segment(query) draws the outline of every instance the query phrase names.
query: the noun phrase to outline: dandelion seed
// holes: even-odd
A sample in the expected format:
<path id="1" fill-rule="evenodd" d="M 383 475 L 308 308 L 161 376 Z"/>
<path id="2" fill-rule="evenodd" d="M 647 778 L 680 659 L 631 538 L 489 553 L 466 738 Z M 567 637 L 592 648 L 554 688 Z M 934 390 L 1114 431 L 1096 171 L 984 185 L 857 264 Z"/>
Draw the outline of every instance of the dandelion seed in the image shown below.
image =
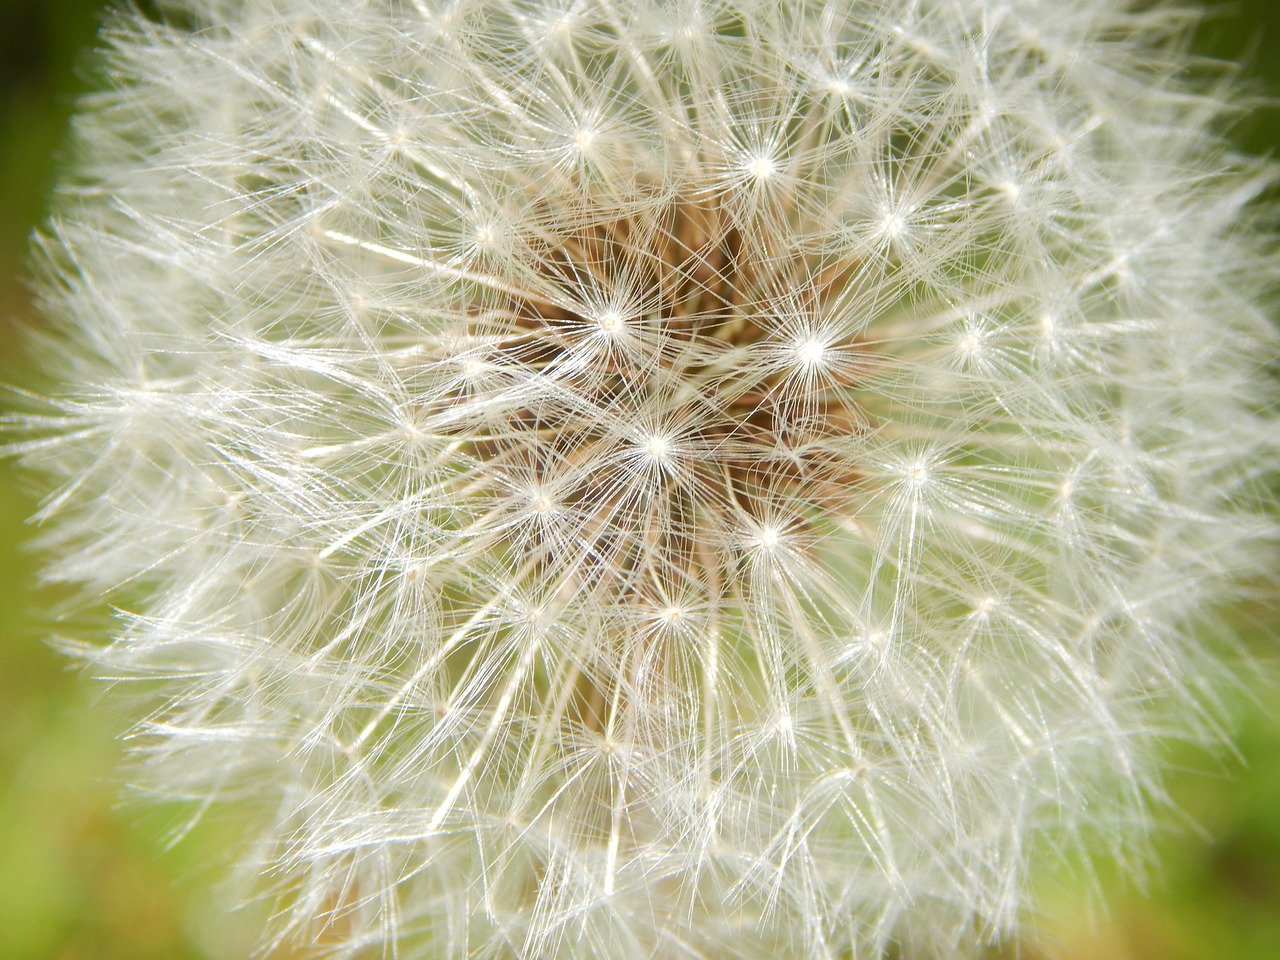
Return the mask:
<path id="1" fill-rule="evenodd" d="M 824 367 L 826 359 L 826 345 L 814 337 L 808 337 L 796 346 L 796 358 L 802 368 L 813 370 Z"/>
<path id="2" fill-rule="evenodd" d="M 608 310 L 601 314 L 597 320 L 597 324 L 601 332 L 606 336 L 611 338 L 619 334 L 624 328 L 624 320 L 621 314 L 616 311 Z"/>
<path id="3" fill-rule="evenodd" d="M 670 442 L 666 437 L 659 435 L 654 435 L 643 439 L 642 443 L 645 454 L 649 459 L 663 464 L 669 460 L 671 447 Z"/>
<path id="4" fill-rule="evenodd" d="M 751 178 L 758 181 L 769 180 L 777 171 L 776 161 L 770 156 L 758 156 L 748 160 L 745 166 L 746 173 Z"/>

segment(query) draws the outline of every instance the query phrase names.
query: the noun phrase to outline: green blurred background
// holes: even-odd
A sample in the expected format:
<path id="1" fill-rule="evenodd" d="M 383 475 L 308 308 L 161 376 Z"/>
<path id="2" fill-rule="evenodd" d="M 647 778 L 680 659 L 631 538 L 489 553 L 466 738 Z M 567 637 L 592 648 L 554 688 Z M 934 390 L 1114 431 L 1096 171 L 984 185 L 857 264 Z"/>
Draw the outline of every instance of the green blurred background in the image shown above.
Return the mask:
<path id="1" fill-rule="evenodd" d="M 98 689 L 45 643 L 52 626 L 42 615 L 57 598 L 35 580 L 36 558 L 26 549 L 35 502 L 8 461 L 0 460 L 0 960 L 242 960 L 252 953 L 253 911 L 229 918 L 214 911 L 209 887 L 224 870 L 227 845 L 213 824 L 166 848 L 174 820 L 127 802 L 127 788 L 115 774 L 124 722 L 101 702 Z M 1030 960 L 1274 960 L 1280 957 L 1280 683 L 1273 668 L 1239 704 L 1238 757 L 1208 770 L 1203 757 L 1172 757 L 1168 780 L 1181 814 L 1157 837 L 1159 864 L 1143 886 L 1115 877 L 1100 878 L 1106 909 L 1090 908 L 1086 883 L 1055 884 L 1050 896 L 1061 919 L 1044 923 L 1044 950 L 1028 945 L 1009 948 L 1002 956 Z M 91 86 L 88 54 L 103 7 L 101 0 L 0 0 L 0 383 L 27 382 L 19 327 L 34 322 L 23 278 L 28 236 L 42 217 L 74 96 Z M 1254 91 L 1280 97 L 1280 0 L 1208 3 L 1212 15 L 1196 35 L 1199 51 L 1243 61 Z M 1264 105 L 1243 118 L 1234 138 L 1246 150 L 1268 155 L 1280 149 L 1280 109 Z M 1256 636 L 1256 654 L 1276 665 L 1274 629 Z M 1250 619 L 1275 624 L 1275 609 L 1249 611 Z"/>

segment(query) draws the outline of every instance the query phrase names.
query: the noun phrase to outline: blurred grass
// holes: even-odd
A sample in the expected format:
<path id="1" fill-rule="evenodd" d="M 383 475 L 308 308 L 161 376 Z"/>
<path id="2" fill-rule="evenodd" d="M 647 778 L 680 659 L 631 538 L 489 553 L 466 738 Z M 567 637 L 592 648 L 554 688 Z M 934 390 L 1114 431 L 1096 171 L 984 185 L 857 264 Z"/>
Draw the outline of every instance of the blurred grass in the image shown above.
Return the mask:
<path id="1" fill-rule="evenodd" d="M 165 850 L 166 821 L 120 805 L 117 738 L 124 725 L 98 702 L 97 690 L 44 642 L 55 627 L 42 616 L 56 598 L 35 584 L 35 558 L 24 549 L 32 531 L 23 523 L 36 507 L 11 465 L 0 460 L 0 860 L 0 960 L 237 960 L 251 955 L 250 919 L 227 920 L 211 910 L 208 887 L 228 846 L 215 825 L 195 833 L 172 850 Z M 1169 788 L 1193 829 L 1174 823 L 1158 840 L 1159 864 L 1145 894 L 1129 881 L 1103 877 L 1106 913 L 1085 913 L 1086 896 L 1077 888 L 1055 894 L 1064 919 L 1044 926 L 1042 950 L 1026 945 L 1003 955 L 1030 960 L 1277 960 L 1280 951 L 1280 682 L 1258 683 L 1255 702 L 1242 704 L 1238 761 L 1206 774 L 1202 757 L 1174 757 Z M 22 383 L 31 373 L 24 370 L 18 327 L 32 318 L 21 278 L 28 234 L 41 218 L 73 97 L 87 87 L 84 51 L 91 45 L 101 6 L 98 0 L 0 0 L 0 260 L 0 383 Z M 1211 3 L 1214 15 L 1198 33 L 1197 48 L 1208 55 L 1246 59 L 1258 90 L 1280 96 L 1280 0 Z M 1242 120 L 1234 136 L 1243 149 L 1273 155 L 1280 146 L 1280 109 L 1266 104 Z M 1276 663 L 1275 649 L 1258 649 L 1259 656 Z M 1275 624 L 1274 610 L 1260 617 Z"/>

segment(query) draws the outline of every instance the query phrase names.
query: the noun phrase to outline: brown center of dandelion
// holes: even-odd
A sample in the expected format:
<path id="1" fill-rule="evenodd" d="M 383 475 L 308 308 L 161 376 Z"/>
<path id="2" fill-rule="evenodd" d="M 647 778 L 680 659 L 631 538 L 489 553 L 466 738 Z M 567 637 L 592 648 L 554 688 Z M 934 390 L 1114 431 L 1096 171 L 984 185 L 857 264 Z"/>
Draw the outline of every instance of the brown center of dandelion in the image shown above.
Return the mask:
<path id="1" fill-rule="evenodd" d="M 522 239 L 512 259 L 528 268 L 502 293 L 475 305 L 466 338 L 453 351 L 457 383 L 437 409 L 446 433 L 458 439 L 493 506 L 476 527 L 477 535 L 491 536 L 521 569 L 568 574 L 554 586 L 669 606 L 674 596 L 694 591 L 702 602 L 715 602 L 745 552 L 804 542 L 819 524 L 848 513 L 850 488 L 858 479 L 850 451 L 868 426 L 851 398 L 864 373 L 855 320 L 845 317 L 840 300 L 852 268 L 775 245 L 784 231 L 746 229 L 721 198 L 708 193 L 647 202 L 638 212 L 594 218 L 592 204 L 568 227 L 563 218 Z"/>

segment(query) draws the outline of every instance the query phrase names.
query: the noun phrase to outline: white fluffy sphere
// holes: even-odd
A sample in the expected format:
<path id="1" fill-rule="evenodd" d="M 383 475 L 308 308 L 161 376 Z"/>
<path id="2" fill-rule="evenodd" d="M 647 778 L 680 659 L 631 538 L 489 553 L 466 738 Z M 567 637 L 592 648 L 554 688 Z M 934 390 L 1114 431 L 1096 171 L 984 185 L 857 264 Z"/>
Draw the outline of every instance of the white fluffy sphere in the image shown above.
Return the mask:
<path id="1" fill-rule="evenodd" d="M 92 653 L 103 673 L 137 680 L 149 701 L 136 735 L 147 785 L 162 797 L 246 804 L 263 830 L 245 854 L 279 899 L 282 938 L 337 958 L 953 958 L 1011 934 L 1027 909 L 1028 861 L 1100 837 L 1122 849 L 1140 838 L 1158 787 L 1157 738 L 1204 734 L 1219 673 L 1204 625 L 1262 563 L 1277 529 L 1264 478 L 1276 461 L 1276 390 L 1260 369 L 1278 343 L 1264 307 L 1277 273 L 1250 206 L 1272 175 L 1221 146 L 1222 85 L 1180 51 L 1184 19 L 1156 5 L 1118 0 L 181 0 L 167 25 L 127 18 L 105 34 L 110 91 L 88 100 L 79 122 L 79 160 L 43 246 L 59 384 L 24 451 L 56 486 L 42 510 L 54 573 L 121 607 L 118 636 Z"/>

